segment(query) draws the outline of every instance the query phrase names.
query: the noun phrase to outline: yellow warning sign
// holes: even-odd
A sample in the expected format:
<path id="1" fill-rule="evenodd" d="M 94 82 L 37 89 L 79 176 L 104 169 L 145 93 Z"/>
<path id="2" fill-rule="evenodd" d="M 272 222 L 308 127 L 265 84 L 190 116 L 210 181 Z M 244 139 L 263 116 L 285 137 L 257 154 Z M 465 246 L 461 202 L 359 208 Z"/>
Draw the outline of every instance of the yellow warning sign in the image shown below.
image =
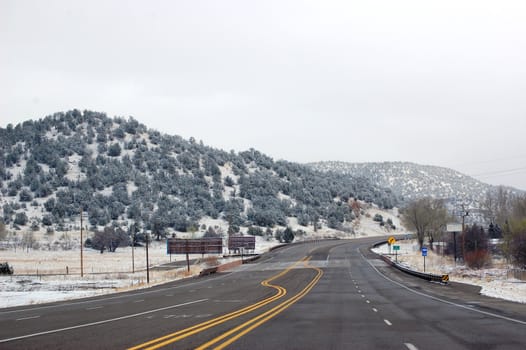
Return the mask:
<path id="1" fill-rule="evenodd" d="M 388 242 L 390 245 L 394 245 L 392 244 L 396 243 L 396 239 L 392 236 L 388 238 Z"/>
<path id="2" fill-rule="evenodd" d="M 445 274 L 443 275 L 442 276 L 442 283 L 448 283 L 449 279 L 449 275 Z"/>

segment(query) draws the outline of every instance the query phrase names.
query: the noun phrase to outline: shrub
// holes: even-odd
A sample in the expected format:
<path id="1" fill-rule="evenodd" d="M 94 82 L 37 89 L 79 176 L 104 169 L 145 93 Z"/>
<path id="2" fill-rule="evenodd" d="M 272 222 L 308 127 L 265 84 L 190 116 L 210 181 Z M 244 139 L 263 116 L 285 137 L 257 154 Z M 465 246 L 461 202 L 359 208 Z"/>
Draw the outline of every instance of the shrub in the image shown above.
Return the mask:
<path id="1" fill-rule="evenodd" d="M 250 226 L 247 231 L 247 232 L 249 235 L 258 236 L 263 236 L 264 232 L 262 228 L 253 226 Z"/>
<path id="2" fill-rule="evenodd" d="M 373 219 L 374 221 L 382 223 L 383 221 L 383 216 L 380 214 L 376 214 Z"/>
<path id="3" fill-rule="evenodd" d="M 526 268 L 526 230 L 521 232 L 517 232 L 511 237 L 510 252 L 511 257 L 513 264 L 520 268 Z"/>
<path id="4" fill-rule="evenodd" d="M 14 223 L 17 225 L 22 225 L 20 226 L 26 225 L 27 221 L 28 223 L 28 218 L 26 214 L 23 212 L 19 213 L 17 213 L 15 217 Z"/>
<path id="5" fill-rule="evenodd" d="M 14 272 L 13 268 L 10 266 L 9 266 L 8 262 L 4 262 L 6 263 L 0 263 L 0 275 L 6 275 L 4 274 L 12 275 Z"/>
<path id="6" fill-rule="evenodd" d="M 475 269 L 479 269 L 484 267 L 488 265 L 491 261 L 490 255 L 488 251 L 485 249 L 477 249 L 479 250 L 470 251 L 466 251 L 465 254 L 464 260 L 468 267 Z"/>
<path id="7" fill-rule="evenodd" d="M 463 234 L 462 241 L 463 239 L 463 257 L 466 264 L 471 268 L 476 268 L 478 269 L 484 267 L 490 260 L 490 256 L 488 248 L 488 243 L 487 236 L 484 230 L 481 226 L 475 224 L 472 226 L 467 228 Z"/>

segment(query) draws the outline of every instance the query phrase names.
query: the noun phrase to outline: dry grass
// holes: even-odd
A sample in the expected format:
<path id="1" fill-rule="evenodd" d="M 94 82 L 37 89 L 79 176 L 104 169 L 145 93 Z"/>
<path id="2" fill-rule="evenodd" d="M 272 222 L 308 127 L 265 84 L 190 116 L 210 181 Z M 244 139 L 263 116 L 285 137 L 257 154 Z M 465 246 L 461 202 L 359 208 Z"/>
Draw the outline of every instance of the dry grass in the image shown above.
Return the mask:
<path id="1" fill-rule="evenodd" d="M 205 264 L 206 266 L 211 267 L 217 266 L 219 264 L 217 256 L 210 256 L 201 260 L 201 262 Z"/>

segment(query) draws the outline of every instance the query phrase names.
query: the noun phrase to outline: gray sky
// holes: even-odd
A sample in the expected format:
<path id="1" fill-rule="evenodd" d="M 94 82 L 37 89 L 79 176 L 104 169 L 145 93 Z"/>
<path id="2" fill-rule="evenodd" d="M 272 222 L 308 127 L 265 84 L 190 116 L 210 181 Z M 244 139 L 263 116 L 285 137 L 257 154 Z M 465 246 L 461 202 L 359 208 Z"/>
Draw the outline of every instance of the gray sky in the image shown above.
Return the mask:
<path id="1" fill-rule="evenodd" d="M 504 184 L 526 189 L 526 1 L 461 1 L 372 1 L 195 1 L 47 1 L 0 0 L 0 126 L 12 124 L 75 108 L 105 112 L 110 116 L 132 116 L 149 127 L 167 133 L 196 138 L 213 147 L 239 151 L 253 147 L 274 158 L 300 162 L 335 160 L 354 162 L 379 161 L 406 161 L 450 167 L 493 184 Z"/>

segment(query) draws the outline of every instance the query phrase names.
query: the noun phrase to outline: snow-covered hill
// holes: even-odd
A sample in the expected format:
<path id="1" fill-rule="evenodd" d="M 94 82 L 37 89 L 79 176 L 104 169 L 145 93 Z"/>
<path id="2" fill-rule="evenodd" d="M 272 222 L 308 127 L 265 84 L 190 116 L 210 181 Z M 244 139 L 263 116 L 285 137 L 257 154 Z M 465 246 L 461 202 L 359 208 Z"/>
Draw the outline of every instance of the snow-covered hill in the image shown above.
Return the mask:
<path id="1" fill-rule="evenodd" d="M 371 180 L 378 186 L 389 188 L 397 195 L 407 200 L 424 197 L 430 197 L 457 200 L 464 202 L 477 202 L 484 198 L 485 193 L 493 187 L 452 169 L 442 167 L 423 165 L 407 162 L 348 163 L 344 162 L 320 162 L 307 164 L 314 169 L 326 172 L 332 171 L 354 177 L 364 177 Z"/>
<path id="2" fill-rule="evenodd" d="M 191 139 L 168 135 L 149 129 L 132 118 L 109 118 L 104 113 L 75 110 L 57 113 L 36 121 L 30 121 L 0 129 L 0 203 L 2 207 L 2 219 L 10 231 L 68 231 L 79 227 L 81 209 L 91 229 L 116 228 L 137 232 L 150 231 L 158 237 L 175 232 L 204 232 L 211 227 L 204 227 L 203 220 L 212 219 L 227 223 L 229 232 L 246 231 L 253 226 L 253 234 L 261 234 L 268 229 L 284 228 L 292 217 L 303 227 L 318 225 L 338 229 L 351 222 L 354 218 L 347 204 L 350 198 L 355 198 L 387 208 L 395 206 L 398 200 L 389 190 L 375 186 L 365 178 L 350 178 L 344 175 L 319 173 L 306 166 L 281 160 L 277 161 L 254 149 L 236 153 L 213 148 Z"/>

